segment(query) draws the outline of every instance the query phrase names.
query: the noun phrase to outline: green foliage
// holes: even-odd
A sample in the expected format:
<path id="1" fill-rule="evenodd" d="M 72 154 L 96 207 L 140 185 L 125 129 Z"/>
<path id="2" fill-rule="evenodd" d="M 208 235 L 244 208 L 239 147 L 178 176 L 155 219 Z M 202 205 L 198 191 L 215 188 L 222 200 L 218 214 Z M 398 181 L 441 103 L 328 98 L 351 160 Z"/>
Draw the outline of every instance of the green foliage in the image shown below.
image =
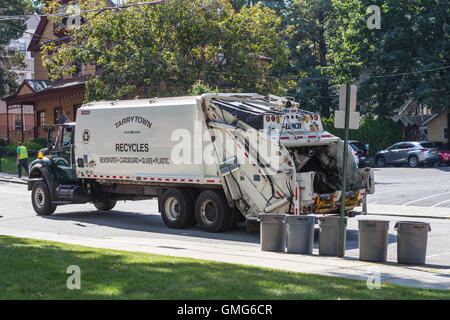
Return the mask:
<path id="1" fill-rule="evenodd" d="M 35 157 L 40 149 L 42 149 L 42 147 L 39 143 L 33 142 L 24 142 L 26 143 L 21 144 L 27 148 L 27 152 L 29 157 Z M 6 145 L 4 151 L 6 156 L 16 156 L 17 154 L 17 144 L 15 143 L 13 144 Z"/>
<path id="2" fill-rule="evenodd" d="M 5 46 L 9 44 L 10 40 L 17 39 L 21 37 L 26 28 L 25 19 L 16 19 L 6 20 L 0 20 L 0 98 L 6 95 L 14 93 L 18 86 L 17 81 L 18 77 L 16 73 L 9 70 L 15 67 L 26 67 L 23 61 L 24 55 L 18 52 L 11 52 L 5 49 Z M 2 16 L 31 14 L 33 12 L 31 4 L 28 0 L 0 0 L 0 11 Z"/>
<path id="3" fill-rule="evenodd" d="M 3 147 L 7 145 L 7 141 L 5 139 L 1 138 L 0 139 L 0 147 Z"/>
<path id="4" fill-rule="evenodd" d="M 192 1 L 173 1 L 151 6 L 136 6 L 126 10 L 97 12 L 85 15 L 85 24 L 70 31 L 72 39 L 71 43 L 62 43 L 56 51 L 57 43 L 48 43 L 43 48 L 43 62 L 53 80 L 75 71 L 75 62 L 80 62 L 86 65 L 95 65 L 102 70 L 100 75 L 90 80 L 86 86 L 86 100 L 119 99 L 138 95 L 142 97 L 180 95 L 187 92 L 196 81 L 200 80 L 212 87 L 217 87 L 223 90 L 282 93 L 284 83 L 280 76 L 288 61 L 288 50 L 284 40 L 286 33 L 282 26 L 281 18 L 277 16 L 273 10 L 259 6 L 243 7 L 237 14 L 226 0 L 194 0 Z M 107 6 L 105 1 L 80 1 L 82 9 Z M 59 5 L 56 1 L 44 10 L 55 10 Z"/>
<path id="5" fill-rule="evenodd" d="M 349 130 L 349 140 L 357 140 L 364 144 L 369 144 L 369 153 L 373 156 L 377 152 L 388 147 L 397 142 L 402 140 L 403 136 L 403 126 L 400 121 L 396 122 L 389 118 L 384 118 L 376 116 L 375 117 L 367 115 L 361 117 L 360 126 L 359 130 Z M 334 126 L 334 116 L 332 115 L 328 118 L 322 118 L 323 125 L 325 130 L 343 139 L 345 134 L 344 129 L 336 129 Z"/>
<path id="6" fill-rule="evenodd" d="M 41 146 L 41 149 L 47 147 L 47 138 L 43 137 L 39 137 L 35 139 L 34 138 L 33 142 Z"/>
<path id="7" fill-rule="evenodd" d="M 442 69 L 418 74 L 414 71 L 438 68 L 450 65 L 450 26 L 448 2 L 425 0 L 410 0 L 406 1 L 392 0 L 333 0 L 333 5 L 337 13 L 335 36 L 329 39 L 330 50 L 328 58 L 334 61 L 335 66 L 331 71 L 334 76 L 345 81 L 360 79 L 358 97 L 360 104 L 370 112 L 381 115 L 392 115 L 395 109 L 401 108 L 411 98 L 418 103 L 427 105 L 436 111 L 448 106 L 450 95 L 450 69 Z M 372 13 L 366 9 L 375 4 L 381 8 L 381 29 L 369 29 L 365 23 Z M 408 75 L 381 78 L 363 79 L 372 76 L 379 76 L 412 72 Z"/>
<path id="8" fill-rule="evenodd" d="M 330 67 L 331 61 L 327 59 L 329 49 L 328 38 L 334 34 L 335 27 L 335 12 L 331 0 L 293 0 L 293 8 L 287 16 L 290 24 L 294 25 L 295 32 L 289 44 L 291 56 L 292 71 L 298 79 L 294 88 L 289 89 L 289 94 L 294 96 L 298 102 L 299 101 L 302 108 L 314 111 L 320 111 L 323 116 L 328 117 L 330 110 L 337 100 L 332 97 L 333 89 L 333 84 L 328 77 L 328 71 Z"/>
<path id="9" fill-rule="evenodd" d="M 189 90 L 190 95 L 201 95 L 205 93 L 216 93 L 221 91 L 216 87 L 215 89 L 214 89 L 210 87 L 206 82 L 206 84 L 199 80 L 200 81 L 195 82 Z"/>

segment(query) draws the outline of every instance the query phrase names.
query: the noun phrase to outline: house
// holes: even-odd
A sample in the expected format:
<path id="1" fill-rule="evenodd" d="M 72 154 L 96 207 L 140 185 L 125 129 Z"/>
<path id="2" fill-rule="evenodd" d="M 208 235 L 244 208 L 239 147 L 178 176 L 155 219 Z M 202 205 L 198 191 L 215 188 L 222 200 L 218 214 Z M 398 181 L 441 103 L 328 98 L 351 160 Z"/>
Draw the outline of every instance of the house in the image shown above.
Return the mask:
<path id="1" fill-rule="evenodd" d="M 6 101 L 0 100 L 0 139 L 8 140 L 8 127 L 10 128 L 11 135 L 15 135 L 14 140 L 17 140 L 17 134 L 23 130 L 24 130 L 26 136 L 31 135 L 27 132 L 34 129 L 34 112 L 30 106 L 25 106 L 22 111 L 18 108 L 11 108 L 8 116 L 7 113 Z M 25 67 L 12 66 L 12 68 L 8 71 L 14 71 L 18 76 L 19 84 L 25 80 L 30 80 L 34 78 L 34 60 L 30 52 L 27 51 L 27 47 L 31 41 L 33 34 L 39 23 L 40 19 L 38 15 L 34 13 L 26 22 L 26 30 L 21 38 L 11 40 L 9 44 L 5 47 L 6 51 L 18 51 L 25 55 L 24 59 Z"/>
<path id="2" fill-rule="evenodd" d="M 6 134 L 9 143 L 32 140 L 33 138 L 46 136 L 46 131 L 45 129 L 48 125 L 60 123 L 64 111 L 66 117 L 72 121 L 76 120 L 76 110 L 80 107 L 84 100 L 85 83 L 96 71 L 96 66 L 79 66 L 77 73 L 72 76 L 53 82 L 49 80 L 48 72 L 42 63 L 42 44 L 51 42 L 62 43 L 70 41 L 70 37 L 54 23 L 44 16 L 40 21 L 32 38 L 28 46 L 28 50 L 34 59 L 34 80 L 24 79 L 17 91 L 11 96 L 4 98 L 7 106 L 6 111 L 6 118 L 9 119 L 11 110 L 24 110 L 30 106 L 34 114 L 33 130 L 28 134 L 23 130 L 18 131 L 8 125 L 6 129 Z M 68 4 L 70 0 L 65 0 L 61 2 Z"/>
<path id="3" fill-rule="evenodd" d="M 448 130 L 450 122 L 450 110 L 447 109 L 435 114 L 422 123 L 427 126 L 428 136 L 428 140 L 433 143 L 439 148 L 443 150 L 450 150 L 450 140 L 448 134 Z"/>

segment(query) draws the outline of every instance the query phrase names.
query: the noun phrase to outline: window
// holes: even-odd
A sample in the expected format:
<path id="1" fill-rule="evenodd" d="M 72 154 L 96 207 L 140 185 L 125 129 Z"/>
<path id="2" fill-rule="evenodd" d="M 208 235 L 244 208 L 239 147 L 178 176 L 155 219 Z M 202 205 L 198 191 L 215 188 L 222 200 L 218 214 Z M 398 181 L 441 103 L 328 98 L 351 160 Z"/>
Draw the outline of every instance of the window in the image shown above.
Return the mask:
<path id="1" fill-rule="evenodd" d="M 26 43 L 21 41 L 20 40 L 18 47 L 19 46 L 20 53 L 21 52 L 23 53 L 26 52 Z"/>
<path id="2" fill-rule="evenodd" d="M 448 128 L 443 128 L 443 137 L 444 139 L 448 139 Z"/>
<path id="3" fill-rule="evenodd" d="M 54 124 L 59 124 L 61 122 L 62 114 L 62 107 L 57 107 L 55 108 L 54 109 Z"/>
<path id="4" fill-rule="evenodd" d="M 45 118 L 46 114 L 45 111 L 38 111 L 37 114 L 37 125 L 40 127 L 45 127 L 46 125 L 46 116 Z"/>
<path id="5" fill-rule="evenodd" d="M 424 148 L 434 148 L 434 145 L 432 143 L 428 142 L 424 142 L 420 143 L 420 146 Z"/>
<path id="6" fill-rule="evenodd" d="M 14 117 L 14 130 L 21 130 L 22 128 L 22 118 L 20 114 L 15 114 Z"/>

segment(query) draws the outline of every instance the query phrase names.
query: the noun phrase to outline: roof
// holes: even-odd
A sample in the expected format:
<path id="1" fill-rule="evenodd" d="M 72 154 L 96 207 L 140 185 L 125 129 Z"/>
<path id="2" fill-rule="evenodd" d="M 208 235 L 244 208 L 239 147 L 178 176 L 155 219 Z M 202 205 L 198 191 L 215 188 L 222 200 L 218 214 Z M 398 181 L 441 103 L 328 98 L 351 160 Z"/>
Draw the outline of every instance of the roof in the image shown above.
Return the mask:
<path id="1" fill-rule="evenodd" d="M 24 80 L 31 88 L 35 93 L 37 93 L 43 90 L 52 85 L 52 82 L 47 80 L 31 80 L 28 79 Z"/>
<path id="2" fill-rule="evenodd" d="M 449 109 L 445 109 L 438 113 L 436 113 L 431 116 L 422 123 L 422 125 L 426 125 L 430 122 L 435 118 L 444 112 L 447 112 L 448 110 Z"/>

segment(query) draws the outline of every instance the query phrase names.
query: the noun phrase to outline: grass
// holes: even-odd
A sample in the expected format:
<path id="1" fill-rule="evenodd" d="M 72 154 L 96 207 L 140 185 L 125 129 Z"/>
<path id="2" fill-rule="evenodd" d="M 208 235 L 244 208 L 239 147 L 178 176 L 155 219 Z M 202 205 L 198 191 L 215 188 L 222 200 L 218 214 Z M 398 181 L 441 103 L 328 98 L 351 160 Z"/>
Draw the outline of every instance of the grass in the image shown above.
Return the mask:
<path id="1" fill-rule="evenodd" d="M 1 159 L 1 163 L 0 172 L 8 173 L 17 175 L 17 162 L 16 157 L 2 157 Z M 24 169 L 22 167 L 22 176 L 28 176 Z M 30 157 L 29 159 L 29 163 L 30 163 L 32 159 Z"/>
<path id="2" fill-rule="evenodd" d="M 450 293 L 445 291 L 411 288 L 389 284 L 383 284 L 381 290 L 369 290 L 364 281 L 300 273 L 286 272 L 263 268 L 142 253 L 136 253 L 92 248 L 46 241 L 0 236 L 0 299 L 450 299 Z M 66 272 L 69 265 L 78 265 L 81 270 L 81 290 L 67 290 L 66 283 L 69 276 Z"/>

